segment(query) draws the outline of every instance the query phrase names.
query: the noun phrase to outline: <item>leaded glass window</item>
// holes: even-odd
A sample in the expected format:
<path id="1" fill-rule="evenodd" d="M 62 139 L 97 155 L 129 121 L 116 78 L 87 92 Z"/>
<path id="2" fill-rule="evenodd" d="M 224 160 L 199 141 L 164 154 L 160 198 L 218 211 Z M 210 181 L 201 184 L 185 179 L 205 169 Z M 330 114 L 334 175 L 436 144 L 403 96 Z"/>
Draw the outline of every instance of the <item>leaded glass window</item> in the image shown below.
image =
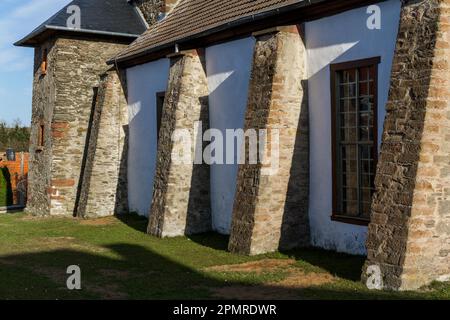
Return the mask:
<path id="1" fill-rule="evenodd" d="M 333 142 L 334 168 L 333 172 L 334 196 L 334 208 L 333 217 L 339 217 L 357 219 L 364 221 L 368 221 L 370 217 L 371 202 L 374 191 L 374 182 L 378 150 L 377 145 L 377 67 L 379 60 L 371 59 L 362 61 L 351 62 L 332 66 L 333 110 Z"/>

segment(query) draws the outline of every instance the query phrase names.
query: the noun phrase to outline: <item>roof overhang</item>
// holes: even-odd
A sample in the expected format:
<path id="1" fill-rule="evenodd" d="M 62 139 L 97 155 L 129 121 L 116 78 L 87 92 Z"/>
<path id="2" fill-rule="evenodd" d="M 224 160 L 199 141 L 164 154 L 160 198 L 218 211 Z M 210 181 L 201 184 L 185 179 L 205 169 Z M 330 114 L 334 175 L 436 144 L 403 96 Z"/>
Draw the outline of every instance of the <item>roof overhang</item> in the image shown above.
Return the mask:
<path id="1" fill-rule="evenodd" d="M 250 36 L 257 31 L 282 25 L 293 24 L 299 24 L 329 16 L 368 5 L 383 2 L 388 0 L 306 0 L 294 4 L 238 19 L 200 33 L 178 39 L 122 58 L 118 57 L 108 60 L 108 64 L 115 64 L 123 68 L 127 68 L 159 59 L 164 57 L 179 50 L 187 50 L 206 46 L 226 41 L 235 38 Z"/>
<path id="2" fill-rule="evenodd" d="M 59 34 L 63 34 L 73 36 L 93 37 L 121 39 L 125 42 L 131 42 L 140 36 L 137 34 L 132 34 L 112 32 L 91 30 L 81 29 L 75 29 L 63 27 L 47 25 L 43 25 L 22 39 L 13 44 L 16 46 L 29 47 L 35 47 L 39 46 L 42 42 L 54 35 Z"/>

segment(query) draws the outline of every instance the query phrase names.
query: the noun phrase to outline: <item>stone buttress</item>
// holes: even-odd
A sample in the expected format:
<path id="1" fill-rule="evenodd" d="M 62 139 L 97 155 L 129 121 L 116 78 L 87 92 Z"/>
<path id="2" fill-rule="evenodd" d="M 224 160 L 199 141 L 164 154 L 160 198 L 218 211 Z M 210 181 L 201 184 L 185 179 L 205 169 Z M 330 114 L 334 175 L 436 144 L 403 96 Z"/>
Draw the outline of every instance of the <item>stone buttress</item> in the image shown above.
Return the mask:
<path id="1" fill-rule="evenodd" d="M 108 216 L 116 214 L 128 214 L 127 187 L 128 117 L 126 97 L 126 84 L 118 74 L 116 70 L 112 69 L 107 71 L 101 78 L 100 84 L 95 98 L 86 140 L 85 157 L 82 163 L 82 176 L 77 204 L 77 213 L 79 217 L 90 218 Z"/>
<path id="2" fill-rule="evenodd" d="M 245 130 L 267 130 L 266 140 L 270 143 L 266 154 L 272 161 L 266 163 L 250 164 L 248 151 L 246 154 L 246 163 L 239 166 L 229 248 L 232 252 L 252 255 L 274 251 L 280 248 L 285 249 L 309 245 L 308 199 L 309 191 L 309 143 L 307 91 L 306 53 L 304 42 L 297 26 L 286 26 L 255 33 L 256 41 L 245 122 Z M 277 152 L 279 148 L 279 160 L 275 160 Z M 279 144 L 277 136 L 274 132 L 279 134 Z"/>
<path id="3" fill-rule="evenodd" d="M 390 91 L 380 156 L 375 184 L 377 191 L 373 199 L 371 220 L 367 243 L 368 256 L 362 278 L 370 287 L 406 290 L 418 288 L 435 280 L 450 280 L 450 84 L 450 1 L 446 0 L 417 1 L 403 1 L 400 24 L 392 73 Z"/>
<path id="4" fill-rule="evenodd" d="M 168 88 L 165 98 L 160 129 L 156 170 L 148 233 L 161 237 L 168 237 L 205 232 L 211 230 L 210 187 L 210 175 L 209 166 L 205 164 L 193 164 L 194 160 L 192 156 L 196 149 L 202 151 L 203 142 L 196 143 L 208 126 L 208 90 L 204 59 L 204 52 L 200 50 L 193 50 L 171 56 L 171 62 Z M 202 131 L 194 129 L 197 121 L 202 121 Z M 184 156 L 188 157 L 187 161 L 181 161 L 180 156 L 184 152 Z M 177 135 L 184 134 L 176 139 L 172 139 Z M 187 145 L 191 146 L 186 150 Z"/>

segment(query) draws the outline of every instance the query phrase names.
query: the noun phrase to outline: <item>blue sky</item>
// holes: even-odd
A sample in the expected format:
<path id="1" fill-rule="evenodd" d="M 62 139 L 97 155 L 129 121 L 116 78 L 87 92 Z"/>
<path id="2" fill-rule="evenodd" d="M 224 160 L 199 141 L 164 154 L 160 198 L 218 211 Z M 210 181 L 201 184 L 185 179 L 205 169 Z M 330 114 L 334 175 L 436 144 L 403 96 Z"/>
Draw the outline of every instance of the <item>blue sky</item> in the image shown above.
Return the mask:
<path id="1" fill-rule="evenodd" d="M 0 120 L 4 120 L 10 122 L 18 118 L 25 124 L 29 124 L 31 119 L 32 79 L 33 57 L 33 48 L 26 48 L 14 47 L 13 43 L 29 33 L 36 27 L 62 8 L 71 1 L 69 0 L 0 0 Z"/>

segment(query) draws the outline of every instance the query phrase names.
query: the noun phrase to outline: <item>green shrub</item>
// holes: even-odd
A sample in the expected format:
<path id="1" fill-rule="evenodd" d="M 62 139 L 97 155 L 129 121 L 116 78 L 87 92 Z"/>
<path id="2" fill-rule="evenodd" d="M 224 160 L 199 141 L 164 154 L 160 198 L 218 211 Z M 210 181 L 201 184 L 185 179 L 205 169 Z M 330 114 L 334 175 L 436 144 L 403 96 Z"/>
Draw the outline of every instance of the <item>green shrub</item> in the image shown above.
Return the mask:
<path id="1" fill-rule="evenodd" d="M 3 167 L 1 168 L 0 169 L 0 207 L 4 206 L 8 206 L 13 204 L 13 196 L 9 170 L 7 167 Z"/>

